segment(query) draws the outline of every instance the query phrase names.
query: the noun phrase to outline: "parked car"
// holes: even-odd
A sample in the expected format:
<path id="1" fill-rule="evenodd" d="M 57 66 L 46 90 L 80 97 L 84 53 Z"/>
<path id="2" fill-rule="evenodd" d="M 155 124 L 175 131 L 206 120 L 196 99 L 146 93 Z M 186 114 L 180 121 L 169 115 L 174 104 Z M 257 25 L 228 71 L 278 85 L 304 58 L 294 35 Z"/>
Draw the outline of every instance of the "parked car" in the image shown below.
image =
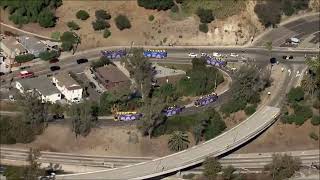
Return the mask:
<path id="1" fill-rule="evenodd" d="M 53 64 L 51 63 L 55 63 L 59 62 L 59 59 L 55 58 L 53 59 L 52 59 L 48 62 L 50 63 Z"/>
<path id="2" fill-rule="evenodd" d="M 238 57 L 239 55 L 235 53 L 231 53 L 230 56 L 233 57 Z"/>
<path id="3" fill-rule="evenodd" d="M 60 66 L 51 66 L 50 69 L 52 71 L 56 71 L 61 69 Z"/>
<path id="4" fill-rule="evenodd" d="M 9 100 L 13 102 L 15 101 L 14 96 L 13 95 L 9 95 Z"/>
<path id="5" fill-rule="evenodd" d="M 0 72 L 0 76 L 2 76 L 6 74 L 4 72 Z"/>
<path id="6" fill-rule="evenodd" d="M 223 55 L 219 54 L 221 53 L 213 52 L 213 56 L 216 57 L 221 57 Z"/>
<path id="7" fill-rule="evenodd" d="M 29 78 L 34 77 L 34 73 L 30 71 L 21 71 L 20 73 L 19 71 L 18 77 L 23 78 Z"/>
<path id="8" fill-rule="evenodd" d="M 277 63 L 277 61 L 275 57 L 271 57 L 273 58 L 270 58 L 270 63 L 273 64 Z"/>
<path id="9" fill-rule="evenodd" d="M 289 59 L 293 59 L 293 56 L 291 55 L 289 56 L 284 56 L 281 58 L 288 60 Z"/>
<path id="10" fill-rule="evenodd" d="M 207 56 L 207 53 L 201 53 L 201 57 L 206 56 Z"/>
<path id="11" fill-rule="evenodd" d="M 195 53 L 189 53 L 188 56 L 192 58 L 196 58 L 198 55 Z"/>
<path id="12" fill-rule="evenodd" d="M 88 59 L 84 58 L 79 59 L 77 60 L 77 64 L 87 63 L 88 61 Z"/>

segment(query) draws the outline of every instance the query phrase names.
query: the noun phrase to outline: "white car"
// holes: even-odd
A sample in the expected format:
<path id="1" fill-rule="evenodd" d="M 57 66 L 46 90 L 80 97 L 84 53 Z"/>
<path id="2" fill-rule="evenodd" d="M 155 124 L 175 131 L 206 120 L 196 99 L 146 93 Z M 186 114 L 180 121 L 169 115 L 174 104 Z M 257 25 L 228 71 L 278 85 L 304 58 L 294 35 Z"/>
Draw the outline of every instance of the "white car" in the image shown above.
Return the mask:
<path id="1" fill-rule="evenodd" d="M 239 55 L 235 53 L 231 53 L 230 56 L 233 57 L 238 57 Z"/>
<path id="2" fill-rule="evenodd" d="M 208 54 L 206 53 L 201 53 L 201 57 L 206 56 Z"/>
<path id="3" fill-rule="evenodd" d="M 192 58 L 196 58 L 198 55 L 195 53 L 189 53 L 188 56 Z"/>
<path id="4" fill-rule="evenodd" d="M 221 57 L 223 55 L 219 54 L 221 53 L 213 52 L 213 56 L 216 57 Z"/>

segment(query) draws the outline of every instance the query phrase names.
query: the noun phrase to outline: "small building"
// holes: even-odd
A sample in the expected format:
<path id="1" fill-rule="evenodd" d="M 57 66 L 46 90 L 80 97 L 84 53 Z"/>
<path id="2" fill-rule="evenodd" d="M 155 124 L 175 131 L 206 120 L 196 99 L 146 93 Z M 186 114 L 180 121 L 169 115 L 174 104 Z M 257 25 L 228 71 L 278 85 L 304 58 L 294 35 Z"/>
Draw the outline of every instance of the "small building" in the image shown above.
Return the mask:
<path id="1" fill-rule="evenodd" d="M 128 87 L 130 84 L 130 79 L 122 72 L 115 66 L 111 65 L 107 66 L 96 68 L 95 75 L 96 76 L 98 81 L 107 89 L 112 89 L 120 86 L 121 87 Z"/>
<path id="2" fill-rule="evenodd" d="M 28 50 L 28 52 L 38 57 L 40 53 L 46 51 L 48 49 L 46 45 L 38 39 L 34 37 L 28 36 L 21 36 L 19 37 L 18 38 L 19 42 L 23 45 L 24 48 Z"/>
<path id="3" fill-rule="evenodd" d="M 12 36 L 8 36 L 0 41 L 0 46 L 3 51 L 4 55 L 9 58 L 14 59 L 15 57 L 15 56 L 24 54 L 28 53 L 26 49 L 13 37 Z"/>
<path id="4" fill-rule="evenodd" d="M 69 101 L 70 102 L 80 102 L 81 98 L 82 100 L 83 89 L 69 74 L 65 73 L 59 73 L 61 74 L 54 75 L 52 79 L 53 83 L 55 83 L 56 86 L 59 91 L 64 95 L 65 99 Z"/>
<path id="5" fill-rule="evenodd" d="M 42 101 L 44 102 L 48 102 L 55 103 L 60 100 L 61 100 L 61 95 L 60 91 L 56 88 L 48 77 L 44 76 L 41 77 L 21 79 L 16 81 L 15 86 L 22 94 L 26 92 L 35 90 L 39 93 L 40 93 Z"/>

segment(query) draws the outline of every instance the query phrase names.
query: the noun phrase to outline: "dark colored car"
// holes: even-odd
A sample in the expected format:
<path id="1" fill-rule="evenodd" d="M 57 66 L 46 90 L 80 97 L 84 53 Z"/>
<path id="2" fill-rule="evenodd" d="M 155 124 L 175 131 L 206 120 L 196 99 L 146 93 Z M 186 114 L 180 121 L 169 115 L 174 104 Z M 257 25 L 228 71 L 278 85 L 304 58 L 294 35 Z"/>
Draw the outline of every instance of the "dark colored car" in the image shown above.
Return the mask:
<path id="1" fill-rule="evenodd" d="M 291 55 L 289 56 L 282 56 L 283 59 L 293 59 L 293 56 Z"/>
<path id="2" fill-rule="evenodd" d="M 6 74 L 4 72 L 0 72 L 0 76 L 2 76 Z"/>
<path id="3" fill-rule="evenodd" d="M 52 59 L 48 62 L 51 63 L 55 63 L 59 62 L 59 59 L 58 59 L 54 58 L 56 59 Z"/>
<path id="4" fill-rule="evenodd" d="M 50 115 L 48 121 L 51 122 L 62 120 L 64 119 L 64 115 L 62 114 L 55 114 L 51 116 Z"/>
<path id="5" fill-rule="evenodd" d="M 78 64 L 87 63 L 88 61 L 88 59 L 82 58 L 83 59 L 78 59 L 77 62 Z"/>
<path id="6" fill-rule="evenodd" d="M 270 57 L 270 63 L 273 64 L 277 63 L 277 62 L 276 58 L 272 57 L 271 59 Z"/>
<path id="7" fill-rule="evenodd" d="M 50 69 L 51 71 L 55 71 L 60 70 L 60 67 L 58 66 L 51 66 Z"/>

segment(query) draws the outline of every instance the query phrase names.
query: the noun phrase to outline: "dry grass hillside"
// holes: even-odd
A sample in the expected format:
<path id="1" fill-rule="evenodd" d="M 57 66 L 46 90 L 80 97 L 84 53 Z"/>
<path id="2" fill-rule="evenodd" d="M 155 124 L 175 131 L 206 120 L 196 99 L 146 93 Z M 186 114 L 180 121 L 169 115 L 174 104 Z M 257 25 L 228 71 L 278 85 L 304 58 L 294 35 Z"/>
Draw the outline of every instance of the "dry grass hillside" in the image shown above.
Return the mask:
<path id="1" fill-rule="evenodd" d="M 42 28 L 35 24 L 28 24 L 23 26 L 22 29 L 43 35 L 50 36 L 52 32 L 58 31 L 61 32 L 68 31 L 67 22 L 73 20 L 80 25 L 81 29 L 77 31 L 82 36 L 82 42 L 80 49 L 111 45 L 129 45 L 132 41 L 137 45 L 167 45 L 171 43 L 178 45 L 229 45 L 242 44 L 250 38 L 256 29 L 261 29 L 255 14 L 253 13 L 254 1 L 235 1 L 231 0 L 219 1 L 199 1 L 191 0 L 182 7 L 183 13 L 173 13 L 169 10 L 167 11 L 147 10 L 138 6 L 136 1 L 102 1 L 88 0 L 86 1 L 63 1 L 63 5 L 57 9 L 56 16 L 59 18 L 57 24 L 54 28 Z M 110 21 L 111 27 L 110 29 L 112 34 L 107 40 L 103 38 L 102 32 L 94 32 L 91 22 L 95 20 L 95 11 L 99 9 L 104 9 L 111 13 L 112 17 Z M 193 12 L 199 7 L 209 7 L 213 9 L 214 14 L 217 19 L 209 24 L 209 32 L 205 33 L 199 32 L 198 27 L 199 23 L 199 19 Z M 132 29 L 120 31 L 115 27 L 114 18 L 119 14 L 124 14 L 128 16 L 132 25 Z M 90 18 L 85 21 L 82 21 L 76 18 L 75 13 L 81 9 L 85 10 L 90 13 Z M 6 12 L 1 12 L 2 16 L 1 21 L 13 25 L 12 22 L 8 21 Z M 148 19 L 148 15 L 154 15 L 155 18 L 151 23 Z"/>

